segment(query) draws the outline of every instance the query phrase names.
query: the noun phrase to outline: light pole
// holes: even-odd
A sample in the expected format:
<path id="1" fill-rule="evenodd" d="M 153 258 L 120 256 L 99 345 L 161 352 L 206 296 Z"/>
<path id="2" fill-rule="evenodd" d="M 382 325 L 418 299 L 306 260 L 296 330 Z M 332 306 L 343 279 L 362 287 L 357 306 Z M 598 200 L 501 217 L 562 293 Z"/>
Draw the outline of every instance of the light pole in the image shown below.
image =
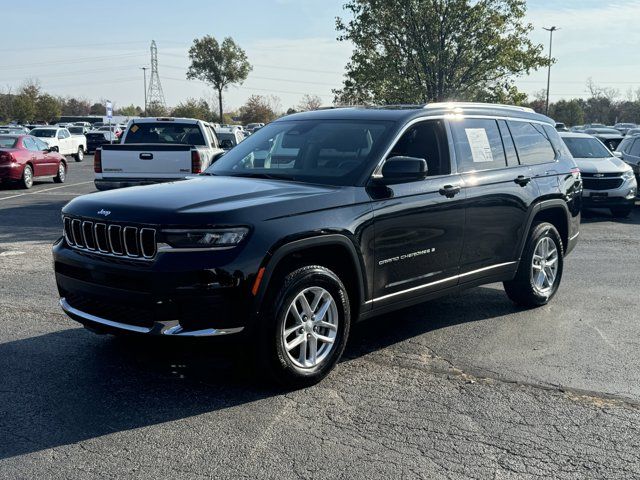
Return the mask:
<path id="1" fill-rule="evenodd" d="M 547 82 L 546 97 L 546 101 L 545 112 L 547 116 L 549 113 L 549 101 L 550 79 L 551 71 L 552 51 L 553 33 L 560 28 L 553 26 L 549 28 L 543 26 L 543 29 L 550 32 L 549 56 L 548 75 Z"/>
<path id="2" fill-rule="evenodd" d="M 147 71 L 148 67 L 141 67 L 142 71 L 143 69 L 144 85 L 144 116 L 146 116 L 147 108 L 147 96 L 146 77 L 146 69 Z"/>

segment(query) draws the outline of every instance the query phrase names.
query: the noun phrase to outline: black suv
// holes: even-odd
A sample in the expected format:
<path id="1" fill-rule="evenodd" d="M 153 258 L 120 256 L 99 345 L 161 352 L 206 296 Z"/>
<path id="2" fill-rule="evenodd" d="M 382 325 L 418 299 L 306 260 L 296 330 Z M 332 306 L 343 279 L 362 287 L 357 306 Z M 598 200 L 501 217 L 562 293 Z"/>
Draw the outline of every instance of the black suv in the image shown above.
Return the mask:
<path id="1" fill-rule="evenodd" d="M 478 104 L 431 104 L 424 106 L 332 109 L 291 115 L 271 123 L 222 156 L 204 174 L 178 182 L 97 193 L 76 198 L 63 208 L 64 236 L 54 244 L 55 273 L 62 307 L 69 316 L 97 332 L 146 334 L 166 336 L 240 336 L 253 344 L 259 364 L 281 382 L 303 386 L 319 380 L 331 370 L 343 352 L 352 322 L 482 284 L 503 281 L 509 299 L 528 307 L 544 305 L 555 295 L 561 281 L 564 257 L 574 248 L 579 234 L 581 186 L 580 173 L 550 119 L 525 108 Z"/>

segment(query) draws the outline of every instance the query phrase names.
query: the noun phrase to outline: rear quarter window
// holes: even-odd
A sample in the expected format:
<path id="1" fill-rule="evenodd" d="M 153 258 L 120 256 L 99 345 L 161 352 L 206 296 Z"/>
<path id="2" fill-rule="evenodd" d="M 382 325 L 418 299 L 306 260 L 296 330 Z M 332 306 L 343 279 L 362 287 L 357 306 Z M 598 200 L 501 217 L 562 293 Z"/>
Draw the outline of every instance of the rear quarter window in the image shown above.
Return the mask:
<path id="1" fill-rule="evenodd" d="M 517 151 L 520 163 L 524 165 L 534 165 L 554 162 L 556 158 L 556 153 L 551 142 L 544 129 L 543 125 L 520 121 L 508 121 L 508 125 L 512 135 Z"/>

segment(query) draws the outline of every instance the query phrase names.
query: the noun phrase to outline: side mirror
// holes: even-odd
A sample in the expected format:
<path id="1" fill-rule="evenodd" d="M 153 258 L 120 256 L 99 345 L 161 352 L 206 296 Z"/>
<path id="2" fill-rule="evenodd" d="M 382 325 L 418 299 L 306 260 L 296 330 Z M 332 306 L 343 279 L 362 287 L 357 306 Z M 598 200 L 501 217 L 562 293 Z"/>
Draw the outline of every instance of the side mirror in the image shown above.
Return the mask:
<path id="1" fill-rule="evenodd" d="M 45 152 L 50 153 L 54 152 L 57 150 L 53 147 L 49 147 L 44 150 Z"/>
<path id="2" fill-rule="evenodd" d="M 623 157 L 622 152 L 618 151 L 614 151 L 612 152 L 615 157 L 622 159 Z"/>
<path id="3" fill-rule="evenodd" d="M 428 171 L 426 160 L 422 158 L 403 156 L 395 156 L 386 160 L 382 169 L 382 183 L 398 183 L 422 180 L 427 177 Z"/>
<path id="4" fill-rule="evenodd" d="M 228 150 L 232 148 L 234 146 L 232 141 L 228 139 L 223 139 L 220 143 L 220 147 L 223 149 Z"/>

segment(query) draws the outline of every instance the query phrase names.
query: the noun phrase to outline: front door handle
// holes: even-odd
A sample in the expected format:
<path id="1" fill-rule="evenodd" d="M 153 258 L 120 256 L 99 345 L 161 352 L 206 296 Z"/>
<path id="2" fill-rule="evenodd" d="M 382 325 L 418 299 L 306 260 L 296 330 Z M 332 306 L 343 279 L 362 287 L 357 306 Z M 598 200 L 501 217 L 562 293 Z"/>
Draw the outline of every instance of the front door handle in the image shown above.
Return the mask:
<path id="1" fill-rule="evenodd" d="M 531 177 L 526 176 L 522 175 L 519 175 L 515 180 L 514 178 L 514 182 L 522 187 L 524 187 L 530 183 L 531 181 Z"/>
<path id="2" fill-rule="evenodd" d="M 440 189 L 439 192 L 442 195 L 448 198 L 452 198 L 456 196 L 461 190 L 461 186 L 459 185 L 446 185 Z"/>

